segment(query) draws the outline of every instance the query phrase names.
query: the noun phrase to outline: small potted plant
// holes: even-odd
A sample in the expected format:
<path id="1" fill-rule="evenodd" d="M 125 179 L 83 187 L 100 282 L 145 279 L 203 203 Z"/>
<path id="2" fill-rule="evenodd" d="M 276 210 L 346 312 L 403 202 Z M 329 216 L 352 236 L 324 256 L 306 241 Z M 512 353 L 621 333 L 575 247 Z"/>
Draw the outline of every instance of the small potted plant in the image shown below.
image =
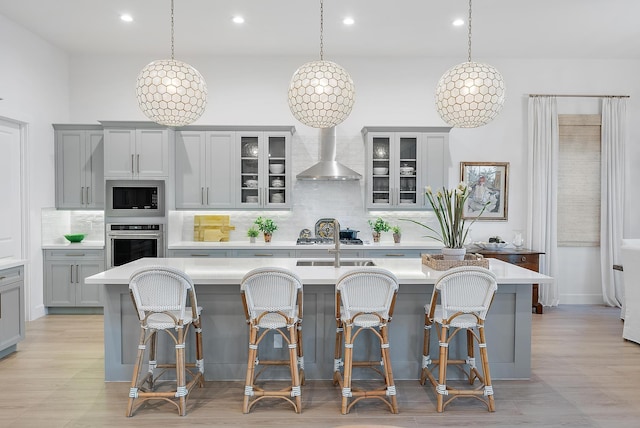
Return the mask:
<path id="1" fill-rule="evenodd" d="M 380 216 L 375 221 L 369 220 L 368 223 L 372 229 L 372 233 L 374 242 L 379 242 L 381 232 L 387 232 L 390 230 L 390 226 L 388 222 L 384 221 Z"/>
<path id="2" fill-rule="evenodd" d="M 391 228 L 393 235 L 394 243 L 400 243 L 401 237 L 401 228 L 397 225 L 396 225 Z"/>
<path id="3" fill-rule="evenodd" d="M 259 230 L 263 232 L 265 242 L 271 242 L 272 233 L 277 229 L 277 225 L 273 221 L 273 220 L 268 218 L 264 218 L 261 216 L 255 220 L 254 224 L 256 224 Z"/>
<path id="4" fill-rule="evenodd" d="M 250 239 L 250 243 L 254 243 L 256 242 L 256 238 L 259 234 L 259 230 L 256 227 L 252 226 L 247 231 L 247 235 Z"/>

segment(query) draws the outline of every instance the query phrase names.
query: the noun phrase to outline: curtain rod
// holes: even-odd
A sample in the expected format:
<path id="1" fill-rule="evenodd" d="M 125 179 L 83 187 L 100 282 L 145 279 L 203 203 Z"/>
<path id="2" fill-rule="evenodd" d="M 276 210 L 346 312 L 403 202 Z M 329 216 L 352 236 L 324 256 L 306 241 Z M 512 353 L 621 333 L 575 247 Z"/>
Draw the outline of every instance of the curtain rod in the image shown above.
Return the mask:
<path id="1" fill-rule="evenodd" d="M 588 98 L 630 98 L 630 95 L 597 95 L 577 94 L 571 95 L 573 94 L 528 94 L 529 97 L 551 97 L 549 96 L 558 97 L 567 97 Z"/>

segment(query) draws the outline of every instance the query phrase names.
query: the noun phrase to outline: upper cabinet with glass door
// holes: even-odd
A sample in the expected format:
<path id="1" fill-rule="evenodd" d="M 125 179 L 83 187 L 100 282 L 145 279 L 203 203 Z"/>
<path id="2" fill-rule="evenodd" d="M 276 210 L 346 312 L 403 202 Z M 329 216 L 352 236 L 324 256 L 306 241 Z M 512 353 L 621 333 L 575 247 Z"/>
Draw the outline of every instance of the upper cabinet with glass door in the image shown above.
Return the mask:
<path id="1" fill-rule="evenodd" d="M 366 190 L 366 206 L 370 209 L 419 209 L 428 207 L 423 189 L 428 185 L 440 189 L 446 182 L 446 174 L 449 161 L 448 150 L 448 135 L 450 128 L 446 127 L 366 127 L 361 131 L 366 140 L 367 163 Z"/>
<path id="2" fill-rule="evenodd" d="M 240 184 L 239 207 L 248 208 L 262 208 L 285 209 L 291 207 L 291 192 L 292 186 L 290 170 L 291 166 L 291 138 L 294 131 L 294 127 L 270 127 L 268 131 L 262 132 L 245 131 L 236 133 L 241 156 L 239 172 Z"/>

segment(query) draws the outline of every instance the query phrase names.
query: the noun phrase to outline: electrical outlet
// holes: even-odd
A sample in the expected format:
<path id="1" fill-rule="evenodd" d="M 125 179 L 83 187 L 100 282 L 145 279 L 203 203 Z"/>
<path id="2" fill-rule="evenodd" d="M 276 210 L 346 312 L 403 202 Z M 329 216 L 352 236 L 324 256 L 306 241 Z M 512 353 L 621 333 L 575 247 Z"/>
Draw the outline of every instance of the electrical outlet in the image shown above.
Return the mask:
<path id="1" fill-rule="evenodd" d="M 280 334 L 275 334 L 273 338 L 274 338 L 274 348 L 282 348 L 283 344 L 282 337 Z"/>

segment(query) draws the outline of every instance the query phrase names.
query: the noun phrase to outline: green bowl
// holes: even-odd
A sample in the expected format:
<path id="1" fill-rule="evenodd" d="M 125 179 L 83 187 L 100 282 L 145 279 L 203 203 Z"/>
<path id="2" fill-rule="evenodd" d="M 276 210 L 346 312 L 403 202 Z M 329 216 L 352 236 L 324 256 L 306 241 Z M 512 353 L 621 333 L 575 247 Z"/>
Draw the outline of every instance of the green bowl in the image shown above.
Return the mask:
<path id="1" fill-rule="evenodd" d="M 65 237 L 68 241 L 74 243 L 78 243 L 82 241 L 84 239 L 85 235 L 86 234 L 66 234 Z"/>

